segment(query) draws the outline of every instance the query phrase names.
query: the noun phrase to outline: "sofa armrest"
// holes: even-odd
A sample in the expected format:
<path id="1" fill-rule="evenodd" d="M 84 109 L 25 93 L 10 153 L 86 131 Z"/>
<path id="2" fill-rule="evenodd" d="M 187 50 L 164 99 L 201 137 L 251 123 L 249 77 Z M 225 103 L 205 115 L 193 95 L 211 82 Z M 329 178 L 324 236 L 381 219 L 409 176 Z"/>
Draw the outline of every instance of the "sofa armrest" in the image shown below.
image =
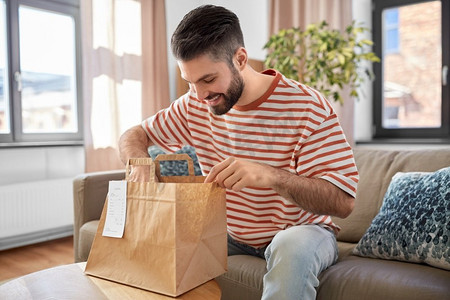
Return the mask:
<path id="1" fill-rule="evenodd" d="M 100 218 L 103 207 L 107 194 L 109 181 L 114 180 L 123 180 L 125 176 L 125 170 L 118 170 L 116 171 L 108 171 L 82 174 L 74 178 L 73 185 L 74 217 L 74 254 L 75 262 L 81 261 L 78 254 L 79 242 L 79 235 L 80 227 L 88 221 L 97 220 Z"/>

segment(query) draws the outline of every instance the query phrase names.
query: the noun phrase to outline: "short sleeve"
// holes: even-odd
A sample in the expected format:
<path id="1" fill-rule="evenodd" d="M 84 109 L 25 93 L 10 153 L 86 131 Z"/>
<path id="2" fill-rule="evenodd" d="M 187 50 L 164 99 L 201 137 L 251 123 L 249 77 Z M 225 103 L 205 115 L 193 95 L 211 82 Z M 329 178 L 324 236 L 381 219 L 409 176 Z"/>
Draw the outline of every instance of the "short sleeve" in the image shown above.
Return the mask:
<path id="1" fill-rule="evenodd" d="M 357 185 L 359 178 L 351 147 L 348 143 L 339 124 L 336 114 L 333 113 L 326 118 L 307 139 L 303 144 L 297 159 L 296 170 L 297 174 L 313 178 L 321 178 L 330 182 L 355 198 Z"/>
<path id="2" fill-rule="evenodd" d="M 162 149 L 167 152 L 174 152 L 180 150 L 183 145 L 192 145 L 192 138 L 188 128 L 187 119 L 187 111 L 189 95 L 187 94 L 172 102 L 169 107 L 160 111 L 154 115 L 144 120 L 141 125 L 151 141 Z"/>

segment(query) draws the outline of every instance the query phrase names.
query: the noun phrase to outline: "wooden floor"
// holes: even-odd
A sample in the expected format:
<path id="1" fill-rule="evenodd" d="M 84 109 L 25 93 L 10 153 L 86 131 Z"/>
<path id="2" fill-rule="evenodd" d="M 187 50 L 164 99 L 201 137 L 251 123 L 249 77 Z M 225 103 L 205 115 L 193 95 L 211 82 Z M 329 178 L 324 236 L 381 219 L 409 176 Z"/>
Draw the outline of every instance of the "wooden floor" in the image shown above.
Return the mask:
<path id="1" fill-rule="evenodd" d="M 74 263 L 73 236 L 55 240 L 13 249 L 0 251 L 0 281 L 1 281 L 25 275 L 34 272 L 60 265 Z"/>

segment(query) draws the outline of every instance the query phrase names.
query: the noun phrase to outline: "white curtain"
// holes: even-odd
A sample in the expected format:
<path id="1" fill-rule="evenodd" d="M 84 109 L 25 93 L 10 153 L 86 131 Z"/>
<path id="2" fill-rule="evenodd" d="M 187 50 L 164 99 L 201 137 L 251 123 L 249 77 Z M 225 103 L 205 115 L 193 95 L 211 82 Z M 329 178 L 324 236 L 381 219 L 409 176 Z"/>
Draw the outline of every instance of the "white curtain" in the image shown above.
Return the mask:
<path id="1" fill-rule="evenodd" d="M 118 141 L 121 134 L 129 128 L 140 123 L 142 119 L 169 105 L 169 92 L 167 62 L 165 11 L 164 0 L 82 0 L 81 8 L 83 53 L 82 57 L 83 71 L 84 126 L 86 157 L 86 172 L 109 170 L 123 168 L 118 153 Z"/>

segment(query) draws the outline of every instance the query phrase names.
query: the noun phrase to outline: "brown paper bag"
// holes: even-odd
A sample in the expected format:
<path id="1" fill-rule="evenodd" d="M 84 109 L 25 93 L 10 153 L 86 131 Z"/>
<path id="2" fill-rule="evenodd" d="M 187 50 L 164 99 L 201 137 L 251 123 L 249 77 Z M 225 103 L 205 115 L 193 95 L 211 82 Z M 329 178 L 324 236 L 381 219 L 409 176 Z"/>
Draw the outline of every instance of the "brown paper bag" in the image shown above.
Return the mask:
<path id="1" fill-rule="evenodd" d="M 227 243 L 225 190 L 214 183 L 204 183 L 205 176 L 194 176 L 193 162 L 187 154 L 179 155 L 159 155 L 153 163 L 150 158 L 140 159 L 130 159 L 126 171 L 126 178 L 130 177 L 130 165 L 149 165 L 151 169 L 150 183 L 127 182 L 127 206 L 125 227 L 123 238 L 114 238 L 102 236 L 107 210 L 107 200 L 104 206 L 99 225 L 90 253 L 85 270 L 87 274 L 171 296 L 177 296 L 206 282 L 226 272 L 227 264 Z M 160 160 L 188 160 L 189 176 L 175 176 L 161 177 L 159 173 L 159 164 Z M 155 182 L 155 174 L 162 182 Z"/>

